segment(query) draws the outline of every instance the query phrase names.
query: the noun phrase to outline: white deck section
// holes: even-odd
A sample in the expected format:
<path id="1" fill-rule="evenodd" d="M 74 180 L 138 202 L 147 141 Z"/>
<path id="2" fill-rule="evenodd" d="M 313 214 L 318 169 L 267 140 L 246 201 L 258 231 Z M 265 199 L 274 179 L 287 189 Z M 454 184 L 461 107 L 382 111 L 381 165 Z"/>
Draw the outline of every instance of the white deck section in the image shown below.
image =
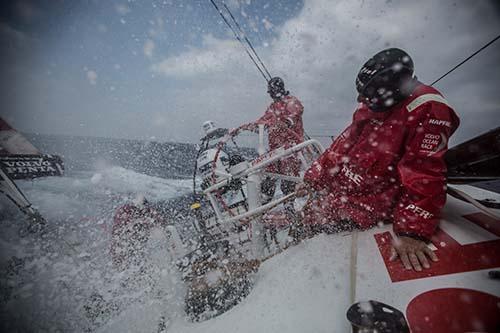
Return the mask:
<path id="1" fill-rule="evenodd" d="M 188 324 L 184 322 L 177 322 L 171 327 L 171 331 L 180 333 L 195 332 L 206 333 L 237 332 L 332 332 L 332 328 L 339 332 L 345 332 L 349 330 L 349 325 L 345 318 L 345 308 L 348 304 L 349 292 L 349 257 L 347 253 L 350 247 L 350 236 L 327 236 L 323 235 L 288 250 L 284 253 L 264 263 L 258 273 L 255 286 L 250 295 L 239 305 L 222 315 L 206 322 L 195 324 Z"/>
<path id="2" fill-rule="evenodd" d="M 344 314 L 351 304 L 351 234 L 321 235 L 289 249 L 264 263 L 255 276 L 255 284 L 250 294 L 239 304 L 225 314 L 202 323 L 188 323 L 183 310 L 183 284 L 175 282 L 175 273 L 166 263 L 161 244 L 152 248 L 151 269 L 140 278 L 153 280 L 153 284 L 137 282 L 138 288 L 123 291 L 119 283 L 128 276 L 112 269 L 109 263 L 109 229 L 112 209 L 121 196 L 126 197 L 131 193 L 143 193 L 154 200 L 166 199 L 189 189 L 189 181 L 165 180 L 136 174 L 119 168 L 73 177 L 39 179 L 34 182 L 19 181 L 22 189 L 50 222 L 54 232 L 49 234 L 46 242 L 36 242 L 31 238 L 20 239 L 16 236 L 18 221 L 3 220 L 5 232 L 0 240 L 3 264 L 13 255 L 26 259 L 26 268 L 17 279 L 16 295 L 22 295 L 9 303 L 10 308 L 30 330 L 41 331 L 83 331 L 86 326 L 101 332 L 157 332 L 159 319 L 162 315 L 168 317 L 167 332 L 181 333 L 198 332 L 349 332 L 349 325 Z M 358 251 L 355 273 L 355 300 L 377 300 L 393 306 L 405 313 L 408 301 L 425 291 L 448 287 L 459 287 L 481 291 L 500 296 L 500 281 L 488 279 L 487 272 L 491 269 L 397 282 L 392 282 L 373 235 L 391 230 L 391 225 L 358 233 Z M 478 212 L 477 208 L 450 197 L 443 213 L 442 229 L 463 245 L 499 238 L 466 220 L 460 216 Z M 106 300 L 119 306 L 119 310 L 104 316 L 98 327 L 90 325 L 83 308 L 90 296 L 97 290 Z M 13 214 L 18 210 L 5 200 L 0 202 L 0 207 Z M 473 188 L 473 196 L 480 198 L 483 190 Z M 80 252 L 75 253 L 65 242 L 69 243 Z"/>
<path id="3" fill-rule="evenodd" d="M 213 319 L 199 323 L 191 323 L 181 316 L 171 320 L 166 332 L 184 333 L 257 332 L 349 332 L 350 326 L 345 317 L 345 310 L 349 305 L 349 263 L 350 235 L 340 235 L 330 236 L 322 235 L 305 242 L 265 262 L 258 271 L 254 287 L 249 295 L 238 305 L 227 312 Z M 136 332 L 153 331 L 161 313 L 161 304 L 151 302 L 148 306 L 132 307 L 110 322 L 99 331 L 103 332 Z"/>
<path id="4" fill-rule="evenodd" d="M 264 263 L 257 274 L 255 286 L 248 297 L 231 310 L 216 318 L 200 323 L 190 323 L 181 317 L 171 321 L 168 332 L 184 333 L 255 332 L 349 332 L 350 326 L 346 319 L 346 311 L 352 303 L 350 297 L 351 286 L 350 281 L 352 235 L 347 233 L 332 235 L 321 235 L 292 248 Z M 376 300 L 393 306 L 405 313 L 408 303 L 416 296 L 430 290 L 444 288 L 467 288 L 500 296 L 499 282 L 488 278 L 489 269 L 463 273 L 444 275 L 398 282 L 392 282 L 373 235 L 393 230 L 391 224 L 362 232 L 358 232 L 358 250 L 355 281 L 355 301 Z M 449 198 L 441 227 L 461 244 L 475 243 L 499 238 L 462 218 L 463 214 L 477 213 L 477 209 L 454 198 Z M 102 331 L 121 331 L 112 325 Z"/>

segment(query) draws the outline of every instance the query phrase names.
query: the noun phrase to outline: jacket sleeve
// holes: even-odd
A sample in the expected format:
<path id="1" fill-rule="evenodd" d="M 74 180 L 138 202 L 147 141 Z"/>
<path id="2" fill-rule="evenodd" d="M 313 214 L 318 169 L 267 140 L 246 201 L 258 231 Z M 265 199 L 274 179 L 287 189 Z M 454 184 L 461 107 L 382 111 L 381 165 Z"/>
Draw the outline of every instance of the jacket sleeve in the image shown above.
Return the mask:
<path id="1" fill-rule="evenodd" d="M 328 177 L 339 171 L 339 166 L 335 163 L 337 155 L 342 154 L 342 150 L 350 141 L 351 132 L 355 131 L 357 119 L 357 115 L 364 106 L 360 103 L 354 112 L 352 119 L 352 123 L 334 140 L 329 148 L 325 150 L 321 156 L 316 160 L 306 172 L 304 176 L 304 181 L 313 187 L 315 190 L 320 191 L 328 188 Z"/>
<path id="2" fill-rule="evenodd" d="M 295 125 L 301 119 L 303 112 L 304 109 L 302 104 L 297 98 L 293 97 L 288 100 L 286 105 L 287 113 L 285 120 L 287 123 L 289 127 L 291 127 Z"/>
<path id="3" fill-rule="evenodd" d="M 453 110 L 445 104 L 436 102 L 429 102 L 410 112 L 408 120 L 409 129 L 403 154 L 401 159 L 397 166 L 402 186 L 401 195 L 395 207 L 394 216 L 394 232 L 401 236 L 408 236 L 424 240 L 429 240 L 435 231 L 440 219 L 440 212 L 446 201 L 446 165 L 443 157 L 447 150 L 448 140 L 458 125 L 459 121 Z"/>
<path id="4" fill-rule="evenodd" d="M 272 112 L 268 108 L 262 116 L 253 122 L 247 123 L 237 128 L 238 131 L 245 130 L 255 131 L 258 129 L 258 125 L 260 124 L 269 126 L 273 124 L 274 123 L 273 118 Z M 230 132 L 234 132 L 236 131 L 232 131 Z"/>
<path id="5" fill-rule="evenodd" d="M 128 224 L 131 212 L 129 206 L 125 205 L 117 209 L 113 218 L 112 234 L 115 236 L 119 234 L 124 227 Z"/>
<path id="6" fill-rule="evenodd" d="M 314 189 L 319 191 L 328 188 L 328 177 L 339 171 L 339 167 L 335 163 L 336 157 L 339 153 L 341 147 L 346 144 L 346 140 L 354 126 L 354 122 L 344 130 L 334 141 L 329 148 L 325 150 L 322 154 L 311 166 L 305 173 L 304 177 L 304 181 L 313 187 Z"/>
<path id="7" fill-rule="evenodd" d="M 122 240 L 124 236 L 123 234 L 125 230 L 129 217 L 129 206 L 121 206 L 116 212 L 113 219 L 112 234 L 110 252 L 114 265 L 119 265 L 123 263 L 126 258 L 122 252 L 123 247 Z"/>
<path id="8" fill-rule="evenodd" d="M 275 117 L 273 114 L 272 109 L 271 111 L 269 107 L 265 112 L 260 118 L 255 121 L 255 124 L 263 124 L 269 126 L 273 126 L 276 121 Z"/>
<path id="9" fill-rule="evenodd" d="M 328 154 L 332 148 L 330 147 L 315 161 L 313 163 L 308 170 L 304 173 L 304 182 L 310 185 L 316 190 L 321 190 L 326 188 L 326 183 L 325 179 L 326 171 L 326 165 L 328 161 Z"/>

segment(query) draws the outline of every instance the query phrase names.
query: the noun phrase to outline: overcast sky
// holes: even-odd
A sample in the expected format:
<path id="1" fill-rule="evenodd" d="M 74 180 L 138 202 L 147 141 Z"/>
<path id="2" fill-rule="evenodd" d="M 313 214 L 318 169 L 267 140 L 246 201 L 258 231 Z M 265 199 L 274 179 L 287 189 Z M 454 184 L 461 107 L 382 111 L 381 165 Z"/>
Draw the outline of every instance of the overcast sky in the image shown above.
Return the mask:
<path id="1" fill-rule="evenodd" d="M 2 4 L 0 17 L 1 115 L 16 128 L 24 132 L 196 142 L 201 135 L 201 122 L 210 119 L 223 127 L 234 127 L 259 117 L 270 102 L 265 82 L 223 23 L 208 0 L 124 1 L 37 1 L 21 0 Z M 481 0 L 398 1 L 394 0 L 226 0 L 272 73 L 284 77 L 288 89 L 302 101 L 305 107 L 304 119 L 306 131 L 313 135 L 336 135 L 349 123 L 356 103 L 354 80 L 360 66 L 373 54 L 387 47 L 402 47 L 413 57 L 418 78 L 425 83 L 429 83 L 500 33 L 500 6 L 497 1 Z M 451 142 L 460 142 L 500 125 L 500 40 L 436 85 L 454 107 L 463 122 Z"/>

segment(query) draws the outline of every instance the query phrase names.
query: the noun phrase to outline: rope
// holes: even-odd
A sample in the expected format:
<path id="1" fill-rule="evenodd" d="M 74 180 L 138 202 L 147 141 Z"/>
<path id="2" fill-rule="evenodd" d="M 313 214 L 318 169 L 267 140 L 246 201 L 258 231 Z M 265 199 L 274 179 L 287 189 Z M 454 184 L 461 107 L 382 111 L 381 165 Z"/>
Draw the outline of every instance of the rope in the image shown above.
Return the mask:
<path id="1" fill-rule="evenodd" d="M 271 75 L 264 64 L 260 58 L 249 40 L 246 36 L 246 35 L 238 23 L 230 10 L 224 2 L 223 1 L 223 5 L 229 14 L 238 29 L 253 52 L 259 62 L 271 80 L 272 76 Z"/>
<path id="2" fill-rule="evenodd" d="M 475 199 L 469 195 L 462 191 L 452 187 L 448 187 L 447 192 L 451 195 L 457 198 L 468 202 L 480 210 L 487 215 L 497 220 L 500 220 L 500 216 L 493 210 L 483 205 Z"/>
<path id="3" fill-rule="evenodd" d="M 458 64 L 451 69 L 440 77 L 430 84 L 432 86 L 448 75 L 455 70 L 472 58 L 479 53 L 488 47 L 500 38 L 500 35 L 499 35 L 475 52 Z"/>
<path id="4" fill-rule="evenodd" d="M 253 57 L 250 53 L 245 45 L 234 28 L 233 27 L 228 21 L 214 1 L 215 0 L 210 0 L 213 5 L 228 27 L 230 28 L 234 35 L 237 40 L 238 40 L 245 50 L 247 54 L 267 82 L 268 82 L 268 79 Z"/>
<path id="5" fill-rule="evenodd" d="M 356 299 L 356 279 L 357 263 L 358 241 L 358 234 L 357 230 L 354 230 L 352 234 L 351 245 L 350 269 L 350 303 L 353 305 Z"/>

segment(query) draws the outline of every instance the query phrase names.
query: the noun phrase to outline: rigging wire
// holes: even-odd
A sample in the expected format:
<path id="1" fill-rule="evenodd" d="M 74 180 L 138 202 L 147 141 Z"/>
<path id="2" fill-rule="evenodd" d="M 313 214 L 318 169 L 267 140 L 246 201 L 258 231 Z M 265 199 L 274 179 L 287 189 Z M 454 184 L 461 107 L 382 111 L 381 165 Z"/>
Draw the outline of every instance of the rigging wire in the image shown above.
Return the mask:
<path id="1" fill-rule="evenodd" d="M 229 22 L 219 7 L 214 0 L 210 0 L 210 1 L 217 11 L 225 23 L 231 30 L 236 38 L 241 44 L 252 61 L 266 81 L 267 83 L 272 77 L 267 68 L 257 53 L 252 44 L 235 18 L 228 6 L 223 1 L 222 4 L 229 15 L 232 21 L 238 30 L 238 33 L 236 30 Z M 495 42 L 500 38 L 500 34 L 486 44 L 441 76 L 431 83 L 430 86 L 434 85 L 454 71 Z M 316 137 L 327 137 L 322 135 L 312 135 Z M 241 37 L 243 37 L 248 46 L 247 48 Z M 253 56 L 248 48 L 249 47 L 252 52 Z M 305 134 L 308 138 L 309 135 Z"/>
<path id="2" fill-rule="evenodd" d="M 223 5 L 230 16 L 232 20 L 247 43 L 253 52 L 259 62 L 269 77 L 270 80 L 272 77 L 268 70 L 261 59 L 258 55 L 249 39 L 246 36 L 246 35 L 239 24 L 238 23 L 230 10 L 227 5 L 223 2 Z"/>
<path id="3" fill-rule="evenodd" d="M 452 72 L 468 61 L 476 55 L 488 47 L 500 38 L 500 34 L 497 36 L 478 50 L 462 61 L 440 77 L 430 84 L 432 86 L 436 83 L 438 82 Z"/>
<path id="4" fill-rule="evenodd" d="M 243 41 L 241 39 L 239 35 L 234 28 L 229 22 L 217 5 L 214 1 L 215 0 L 210 0 L 210 1 L 218 12 L 221 17 L 228 27 L 230 28 L 234 35 L 237 40 L 238 40 L 245 50 L 247 54 L 267 82 L 269 81 L 264 72 L 260 67 L 257 62 L 251 54 L 248 49 L 245 45 Z"/>
<path id="5" fill-rule="evenodd" d="M 469 56 L 440 77 L 430 84 L 430 86 L 432 86 L 441 80 L 461 66 L 468 61 L 498 40 L 499 38 L 500 40 L 500 34 L 494 38 Z M 327 137 L 324 135 L 311 135 L 314 137 Z"/>

